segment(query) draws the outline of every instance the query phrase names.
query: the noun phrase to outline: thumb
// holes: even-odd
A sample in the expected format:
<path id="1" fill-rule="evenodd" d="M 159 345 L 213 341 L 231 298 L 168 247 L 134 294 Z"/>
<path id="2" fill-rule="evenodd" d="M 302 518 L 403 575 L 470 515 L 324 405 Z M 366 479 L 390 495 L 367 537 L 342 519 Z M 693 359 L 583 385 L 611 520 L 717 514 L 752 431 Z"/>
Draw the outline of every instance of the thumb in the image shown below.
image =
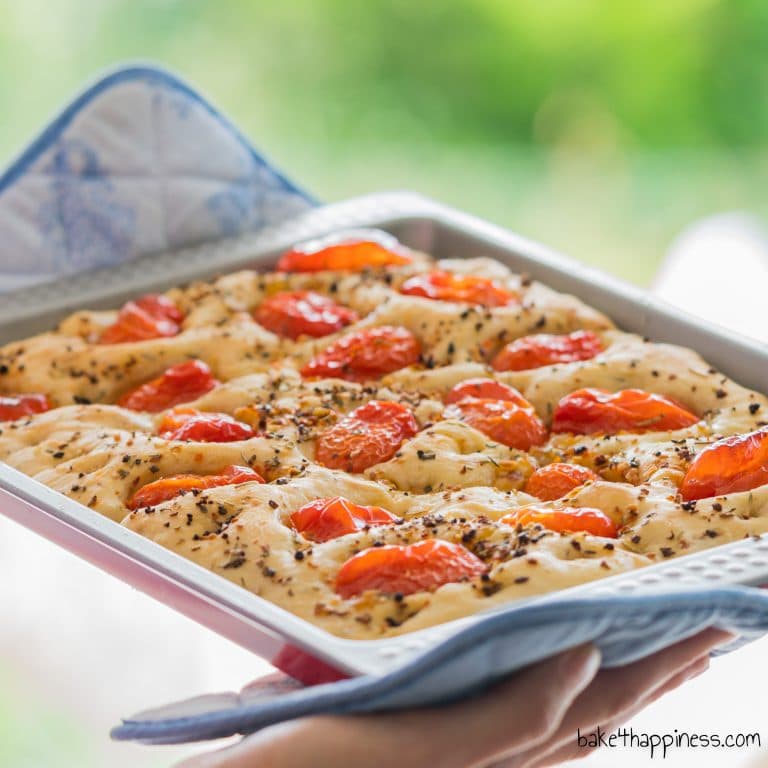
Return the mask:
<path id="1" fill-rule="evenodd" d="M 575 699 L 591 682 L 600 667 L 600 653 L 594 645 L 583 645 L 532 666 L 513 676 L 479 698 L 461 704 L 464 721 L 458 733 L 464 739 L 457 739 L 454 747 L 458 756 L 457 765 L 471 765 L 502 757 L 504 753 L 522 751 L 544 741 L 554 733 Z M 456 734 L 455 724 L 448 732 Z M 482 747 L 482 753 L 478 756 L 477 747 Z"/>

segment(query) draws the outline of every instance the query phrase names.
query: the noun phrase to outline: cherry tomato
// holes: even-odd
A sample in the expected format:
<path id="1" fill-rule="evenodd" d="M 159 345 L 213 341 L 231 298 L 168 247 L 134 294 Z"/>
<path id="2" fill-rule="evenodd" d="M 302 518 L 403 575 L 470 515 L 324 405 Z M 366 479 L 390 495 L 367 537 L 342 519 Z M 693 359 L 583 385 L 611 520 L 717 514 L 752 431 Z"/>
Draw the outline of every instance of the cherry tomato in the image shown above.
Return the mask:
<path id="1" fill-rule="evenodd" d="M 698 417 L 670 398 L 638 389 L 628 389 L 613 393 L 603 389 L 587 388 L 570 393 L 561 399 L 555 410 L 552 426 L 552 432 L 568 432 L 576 434 L 605 434 L 623 431 L 637 432 L 656 431 L 673 431 L 688 427 L 699 421 Z"/>
<path id="2" fill-rule="evenodd" d="M 525 492 L 538 498 L 547 501 L 555 500 L 561 498 L 574 489 L 588 482 L 599 480 L 599 476 L 591 470 L 582 466 L 564 463 L 551 463 L 535 471 L 529 478 L 525 487 Z"/>
<path id="3" fill-rule="evenodd" d="M 171 300 L 162 295 L 149 294 L 133 301 L 128 301 L 119 312 L 116 322 L 103 331 L 99 340 L 102 344 L 111 344 L 138 341 L 164 337 L 172 337 L 179 333 L 183 315 Z"/>
<path id="4" fill-rule="evenodd" d="M 435 539 L 431 539 L 408 545 L 390 545 L 367 549 L 353 556 L 342 565 L 337 575 L 335 587 L 338 594 L 347 599 L 371 590 L 392 594 L 408 595 L 416 592 L 433 590 L 445 584 L 472 578 L 485 573 L 488 568 L 478 557 L 461 545 Z"/>
<path id="5" fill-rule="evenodd" d="M 265 483 L 260 474 L 246 466 L 231 465 L 226 467 L 217 475 L 205 475 L 183 474 L 157 480 L 144 486 L 136 492 L 127 504 L 128 508 L 135 509 L 154 506 L 188 491 L 201 490 L 230 485 L 235 485 L 250 482 Z"/>
<path id="6" fill-rule="evenodd" d="M 450 404 L 443 413 L 444 418 L 457 419 L 469 424 L 498 442 L 514 448 L 525 450 L 546 440 L 546 431 L 530 403 L 515 389 L 495 380 L 486 378 L 477 378 L 464 381 L 454 387 L 446 396 L 445 401 Z"/>
<path id="7" fill-rule="evenodd" d="M 463 381 L 452 388 L 445 397 L 445 403 L 449 404 L 459 402 L 467 398 L 475 398 L 497 400 L 511 402 L 526 408 L 532 408 L 531 404 L 515 388 L 489 378 L 474 378 Z"/>
<path id="8" fill-rule="evenodd" d="M 399 290 L 401 294 L 418 296 L 430 299 L 480 305 L 491 308 L 505 306 L 519 301 L 519 295 L 505 288 L 493 280 L 480 276 L 458 274 L 445 271 L 434 271 L 413 276 L 405 281 Z"/>
<path id="9" fill-rule="evenodd" d="M 680 491 L 684 500 L 693 500 L 718 496 L 730 493 L 752 490 L 768 483 L 768 427 L 750 433 L 729 437 L 718 441 L 703 449 L 692 461 L 684 478 Z"/>
<path id="10" fill-rule="evenodd" d="M 254 312 L 254 319 L 268 330 L 280 336 L 292 339 L 296 339 L 303 335 L 314 337 L 321 337 L 333 333 L 358 320 L 359 316 L 352 310 L 337 304 L 323 295 L 310 291 L 297 291 L 277 294 L 266 299 Z"/>
<path id="11" fill-rule="evenodd" d="M 176 408 L 164 415 L 157 431 L 160 436 L 168 440 L 221 443 L 245 440 L 255 436 L 254 430 L 248 425 L 238 421 L 224 413 L 202 412 L 192 408 Z"/>
<path id="12" fill-rule="evenodd" d="M 319 543 L 359 531 L 365 528 L 394 522 L 400 519 L 381 507 L 359 505 L 338 496 L 312 501 L 291 514 L 290 519 L 294 528 L 306 538 Z"/>
<path id="13" fill-rule="evenodd" d="M 520 338 L 508 344 L 496 355 L 491 364 L 494 369 L 500 371 L 520 371 L 538 368 L 555 364 L 586 360 L 593 358 L 604 350 L 604 346 L 598 335 L 590 331 L 577 331 L 566 335 L 537 334 Z"/>
<path id="14" fill-rule="evenodd" d="M 327 270 L 359 272 L 365 269 L 409 264 L 412 260 L 407 250 L 393 237 L 383 232 L 375 231 L 362 231 L 336 235 L 298 245 L 283 255 L 278 262 L 276 270 L 286 272 L 311 272 Z"/>
<path id="15" fill-rule="evenodd" d="M 5 421 L 12 421 L 30 415 L 47 411 L 52 408 L 52 404 L 46 395 L 42 394 L 19 394 L 17 395 L 0 395 L 0 422 Z"/>
<path id="16" fill-rule="evenodd" d="M 359 473 L 372 466 L 391 459 L 404 441 L 417 433 L 418 425 L 410 409 L 405 405 L 389 401 L 372 400 L 348 413 L 318 438 L 316 448 L 316 461 L 329 468 Z"/>
<path id="17" fill-rule="evenodd" d="M 182 403 L 197 399 L 220 383 L 214 378 L 210 369 L 204 362 L 197 360 L 189 360 L 170 367 L 159 377 L 125 394 L 116 403 L 123 407 L 138 411 L 158 412 Z"/>
<path id="18" fill-rule="evenodd" d="M 586 507 L 582 508 L 568 507 L 557 509 L 548 509 L 543 507 L 529 506 L 514 511 L 500 519 L 502 522 L 512 526 L 520 525 L 524 526 L 538 524 L 549 530 L 564 533 L 584 532 L 601 537 L 614 538 L 618 537 L 618 527 L 611 518 L 599 509 Z"/>
<path id="19" fill-rule="evenodd" d="M 306 377 L 329 377 L 345 379 L 350 381 L 361 382 L 377 379 L 384 375 L 415 364 L 419 361 L 420 347 L 418 340 L 405 328 L 393 326 L 381 326 L 357 331 L 339 339 L 317 355 L 301 369 L 301 374 Z"/>
<path id="20" fill-rule="evenodd" d="M 443 417 L 447 419 L 456 419 L 468 424 L 497 442 L 519 450 L 529 450 L 532 446 L 540 445 L 546 441 L 547 434 L 544 426 L 531 408 L 526 408 L 509 401 L 482 398 L 467 398 L 457 403 L 449 406 L 444 410 Z"/>

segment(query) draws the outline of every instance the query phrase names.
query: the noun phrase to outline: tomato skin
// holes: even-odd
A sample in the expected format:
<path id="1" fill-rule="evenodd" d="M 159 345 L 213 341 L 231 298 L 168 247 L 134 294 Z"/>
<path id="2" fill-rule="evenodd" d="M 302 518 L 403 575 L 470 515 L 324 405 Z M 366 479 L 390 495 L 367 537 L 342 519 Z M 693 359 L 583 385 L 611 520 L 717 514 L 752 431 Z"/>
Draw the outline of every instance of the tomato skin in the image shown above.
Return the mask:
<path id="1" fill-rule="evenodd" d="M 389 401 L 372 400 L 342 417 L 336 424 L 320 435 L 317 441 L 315 458 L 321 464 L 332 469 L 341 469 L 348 472 L 359 473 L 372 466 L 392 458 L 404 440 L 414 436 L 418 431 L 418 424 L 411 410 L 405 405 Z"/>
<path id="2" fill-rule="evenodd" d="M 703 449 L 691 462 L 680 489 L 681 497 L 687 501 L 713 497 L 735 492 L 752 490 L 768 483 L 768 427 L 750 433 L 724 438 Z"/>
<path id="3" fill-rule="evenodd" d="M 479 576 L 487 571 L 487 566 L 477 557 L 463 546 L 438 539 L 431 539 L 408 545 L 391 545 L 367 549 L 353 556 L 342 565 L 337 575 L 335 586 L 336 592 L 344 598 L 350 598 L 359 595 L 368 590 L 375 590 L 385 593 L 406 595 L 422 591 L 431 591 L 445 584 Z"/>
<path id="4" fill-rule="evenodd" d="M 104 330 L 98 341 L 103 344 L 112 344 L 139 341 L 157 338 L 174 336 L 179 333 L 183 315 L 173 302 L 163 295 L 148 294 L 135 300 L 129 301 L 122 307 L 114 324 Z"/>
<path id="5" fill-rule="evenodd" d="M 529 477 L 525 487 L 525 492 L 542 500 L 547 501 L 556 500 L 588 482 L 599 480 L 599 476 L 591 470 L 582 466 L 564 463 L 555 462 L 538 469 Z"/>
<path id="6" fill-rule="evenodd" d="M 559 363 L 565 363 L 592 359 L 604 350 L 604 346 L 599 336 L 591 331 L 578 331 L 563 335 L 539 334 L 523 337 L 510 342 L 496 355 L 491 364 L 496 371 L 520 371 L 534 369 Z"/>
<path id="7" fill-rule="evenodd" d="M 293 527 L 307 539 L 316 542 L 322 542 L 353 533 L 368 527 L 392 523 L 400 519 L 383 508 L 376 506 L 361 506 L 342 497 L 335 497 L 318 499 L 306 504 L 291 514 L 290 519 Z"/>
<path id="8" fill-rule="evenodd" d="M 463 381 L 451 389 L 444 400 L 448 405 L 442 416 L 447 419 L 456 419 L 464 422 L 498 442 L 516 449 L 529 450 L 532 446 L 542 444 L 546 439 L 546 430 L 532 406 L 517 390 L 502 383 L 489 378 L 476 378 Z"/>
<path id="9" fill-rule="evenodd" d="M 552 424 L 552 433 L 568 432 L 575 434 L 607 434 L 623 431 L 637 432 L 658 431 L 673 431 L 688 427 L 699 421 L 699 417 L 690 412 L 670 398 L 638 389 L 626 389 L 615 393 L 595 388 L 586 388 L 571 393 L 562 398 L 556 407 Z"/>
<path id="10" fill-rule="evenodd" d="M 611 518 L 599 509 L 587 507 L 580 508 L 572 507 L 565 507 L 558 509 L 551 509 L 534 506 L 528 506 L 516 510 L 501 518 L 501 522 L 511 526 L 539 524 L 546 529 L 562 533 L 584 532 L 597 536 L 608 538 L 618 538 L 618 527 Z"/>
<path id="11" fill-rule="evenodd" d="M 192 408 L 175 408 L 164 416 L 157 430 L 158 435 L 168 440 L 221 443 L 251 439 L 256 434 L 250 426 L 238 421 L 227 414 L 221 413 L 202 412 Z"/>
<path id="12" fill-rule="evenodd" d="M 394 326 L 380 326 L 357 331 L 339 339 L 317 355 L 301 369 L 301 376 L 339 378 L 356 382 L 363 382 L 377 379 L 384 375 L 415 364 L 419 361 L 420 345 L 415 336 L 405 328 Z"/>
<path id="13" fill-rule="evenodd" d="M 194 359 L 170 367 L 159 377 L 138 387 L 122 396 L 117 402 L 119 406 L 138 411 L 158 412 L 182 403 L 197 399 L 220 383 L 214 378 L 210 369 L 204 362 Z"/>
<path id="14" fill-rule="evenodd" d="M 48 411 L 53 407 L 47 395 L 41 394 L 20 394 L 16 395 L 0 395 L 0 422 L 5 421 L 11 421 L 27 416 Z"/>
<path id="15" fill-rule="evenodd" d="M 280 336 L 294 340 L 303 335 L 314 337 L 322 337 L 333 333 L 359 320 L 357 313 L 336 303 L 323 295 L 312 291 L 297 291 L 276 294 L 266 299 L 254 312 L 254 319 L 266 329 Z"/>
<path id="16" fill-rule="evenodd" d="M 358 272 L 369 269 L 410 264 L 412 260 L 406 248 L 390 235 L 379 231 L 362 232 L 334 235 L 300 244 L 284 254 L 279 260 L 276 269 L 283 272 L 345 271 Z"/>
<path id="17" fill-rule="evenodd" d="M 490 308 L 505 306 L 519 301 L 519 295 L 505 288 L 492 279 L 471 275 L 466 275 L 437 270 L 413 276 L 405 281 L 399 290 L 400 294 L 417 296 L 434 300 L 448 301 L 480 305 Z"/>
<path id="18" fill-rule="evenodd" d="M 206 490 L 211 488 L 250 482 L 265 483 L 263 477 L 249 467 L 236 465 L 229 465 L 216 475 L 205 475 L 183 474 L 160 479 L 144 486 L 137 491 L 127 504 L 128 508 L 135 510 L 140 508 L 151 507 L 173 498 L 186 491 L 199 490 Z"/>
<path id="19" fill-rule="evenodd" d="M 497 442 L 512 448 L 528 451 L 532 446 L 541 445 L 546 441 L 547 434 L 544 426 L 532 409 L 521 407 L 512 402 L 485 398 L 466 398 L 458 403 L 448 406 L 443 413 L 444 419 L 456 419 L 468 424 Z"/>
<path id="20" fill-rule="evenodd" d="M 501 382 L 488 378 L 473 378 L 462 381 L 451 389 L 443 400 L 447 404 L 457 403 L 467 398 L 473 398 L 499 400 L 511 402 L 526 408 L 532 408 L 531 404 L 525 399 L 519 391 Z"/>

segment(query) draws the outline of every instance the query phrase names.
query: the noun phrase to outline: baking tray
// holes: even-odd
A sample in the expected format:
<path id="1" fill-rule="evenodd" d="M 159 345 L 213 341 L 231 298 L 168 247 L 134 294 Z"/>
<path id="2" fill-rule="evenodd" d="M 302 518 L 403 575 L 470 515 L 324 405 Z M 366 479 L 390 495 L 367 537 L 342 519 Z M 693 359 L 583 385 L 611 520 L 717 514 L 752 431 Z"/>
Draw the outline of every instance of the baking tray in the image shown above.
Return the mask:
<path id="1" fill-rule="evenodd" d="M 659 340 L 692 347 L 734 380 L 757 390 L 764 386 L 768 360 L 768 348 L 685 314 L 630 285 L 582 265 L 508 231 L 413 193 L 380 193 L 314 209 L 290 221 L 242 238 L 224 240 L 86 273 L 0 297 L 0 344 L 46 330 L 75 309 L 114 307 L 141 292 L 166 289 L 180 283 L 246 267 L 269 269 L 282 252 L 298 241 L 344 228 L 376 226 L 391 232 L 405 244 L 444 259 L 488 255 L 558 290 L 574 294 L 611 317 L 620 328 Z M 0 512 L 260 656 L 308 684 L 356 675 L 386 673 L 487 614 L 480 614 L 394 638 L 362 641 L 340 639 L 87 508 L 0 462 Z M 662 592 L 682 588 L 737 584 L 762 585 L 768 582 L 768 540 L 767 536 L 747 539 L 547 595 L 516 601 L 493 612 L 518 610 L 519 606 L 578 597 Z"/>

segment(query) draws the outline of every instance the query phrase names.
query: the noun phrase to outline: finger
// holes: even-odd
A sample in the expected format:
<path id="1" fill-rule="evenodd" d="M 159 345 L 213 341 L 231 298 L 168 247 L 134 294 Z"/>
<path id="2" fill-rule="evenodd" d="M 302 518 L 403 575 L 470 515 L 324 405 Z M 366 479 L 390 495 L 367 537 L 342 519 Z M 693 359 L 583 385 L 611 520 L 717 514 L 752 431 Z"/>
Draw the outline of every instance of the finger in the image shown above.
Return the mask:
<path id="1" fill-rule="evenodd" d="M 710 660 L 707 655 L 698 659 L 674 675 L 661 686 L 652 691 L 629 710 L 600 727 L 604 734 L 609 735 L 628 722 L 650 705 L 684 683 L 704 673 L 709 667 Z M 597 747 L 582 747 L 577 744 L 575 731 L 567 740 L 543 755 L 523 763 L 511 764 L 503 764 L 503 768 L 543 768 L 547 766 L 555 766 L 567 761 L 584 758 L 597 749 Z"/>
<path id="2" fill-rule="evenodd" d="M 708 655 L 711 650 L 732 639 L 729 634 L 718 630 L 707 630 L 693 637 L 677 643 L 657 653 L 625 666 L 601 671 L 593 683 L 576 701 L 564 719 L 560 730 L 561 734 L 576 733 L 577 729 L 584 730 L 611 720 L 632 708 L 636 703 L 701 657 Z"/>
<path id="3" fill-rule="evenodd" d="M 482 765 L 510 749 L 523 750 L 538 742 L 547 740 L 557 728 L 571 704 L 593 679 L 599 668 L 600 656 L 595 646 L 585 645 L 525 669 L 482 695 L 451 706 L 434 709 L 421 713 L 407 713 L 395 727 L 402 729 L 404 720 L 410 723 L 415 739 L 420 735 L 422 756 L 415 765 L 471 766 Z M 439 745 L 441 760 L 436 760 L 435 744 Z M 424 734 L 432 734 L 431 738 L 424 740 Z"/>
<path id="4" fill-rule="evenodd" d="M 244 687 L 241 692 L 243 694 L 251 694 L 260 693 L 277 695 L 277 694 L 290 692 L 305 687 L 298 680 L 281 672 L 274 672 L 256 679 Z"/>
<path id="5" fill-rule="evenodd" d="M 522 750 L 536 741 L 545 739 L 555 730 L 571 703 L 593 678 L 599 667 L 599 652 L 592 646 L 582 646 L 522 671 L 482 695 L 449 706 L 387 714 L 340 717 L 313 717 L 265 730 L 228 749 L 189 760 L 177 768 L 243 768 L 258 764 L 268 764 L 277 768 L 312 765 L 354 765 L 358 768 L 389 768 L 396 751 L 398 768 L 420 768 L 433 765 L 462 768 L 485 764 L 494 755 L 517 743 Z"/>
<path id="6" fill-rule="evenodd" d="M 419 766 L 430 765 L 467 767 L 487 763 L 494 755 L 505 752 L 511 745 L 521 749 L 546 738 L 555 730 L 571 703 L 593 678 L 599 667 L 599 652 L 592 646 L 586 644 L 523 670 L 479 696 L 448 706 L 402 712 L 387 716 L 375 715 L 356 718 L 357 723 L 365 726 L 366 755 L 379 758 L 365 765 L 378 766 L 391 766 L 392 744 L 398 745 L 398 765 L 404 768 L 400 755 L 406 756 L 407 765 Z"/>
<path id="7" fill-rule="evenodd" d="M 578 732 L 589 732 L 597 726 L 617 718 L 635 707 L 637 703 L 702 656 L 707 656 L 712 649 L 732 639 L 731 634 L 711 628 L 632 664 L 600 672 L 593 683 L 574 703 L 558 729 L 547 744 L 539 744 L 528 754 L 519 754 L 516 764 L 523 766 L 536 761 L 541 755 L 566 743 Z"/>
<path id="8" fill-rule="evenodd" d="M 253 768 L 257 766 L 267 765 L 271 768 L 291 768 L 315 764 L 312 757 L 305 752 L 301 731 L 306 721 L 298 720 L 279 724 L 265 729 L 245 738 L 230 746 L 191 757 L 177 764 L 174 768 Z"/>

